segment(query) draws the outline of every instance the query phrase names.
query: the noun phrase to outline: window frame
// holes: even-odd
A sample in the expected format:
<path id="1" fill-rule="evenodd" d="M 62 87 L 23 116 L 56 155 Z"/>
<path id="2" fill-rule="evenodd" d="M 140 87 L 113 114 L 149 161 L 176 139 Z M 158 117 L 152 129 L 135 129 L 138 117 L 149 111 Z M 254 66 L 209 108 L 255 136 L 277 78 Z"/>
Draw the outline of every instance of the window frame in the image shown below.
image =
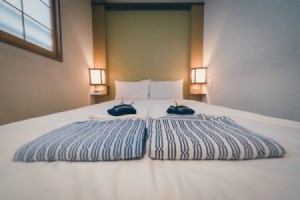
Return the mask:
<path id="1" fill-rule="evenodd" d="M 62 43 L 61 26 L 60 13 L 60 9 L 59 0 L 50 0 L 51 5 L 52 33 L 52 38 L 53 50 L 48 50 L 27 41 L 21 38 L 17 37 L 2 30 L 0 30 L 0 41 L 4 42 L 9 44 L 29 51 L 61 62 L 63 61 L 62 48 Z"/>

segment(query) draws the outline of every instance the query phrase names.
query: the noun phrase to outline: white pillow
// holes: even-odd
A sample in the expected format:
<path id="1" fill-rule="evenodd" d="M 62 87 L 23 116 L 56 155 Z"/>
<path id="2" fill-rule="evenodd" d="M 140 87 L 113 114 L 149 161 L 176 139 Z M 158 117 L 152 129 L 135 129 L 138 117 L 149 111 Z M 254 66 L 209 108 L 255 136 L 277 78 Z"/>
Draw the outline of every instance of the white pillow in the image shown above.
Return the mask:
<path id="1" fill-rule="evenodd" d="M 142 80 L 144 81 L 134 82 L 127 82 L 115 81 L 116 95 L 115 99 L 117 100 L 124 99 L 131 99 L 142 100 L 149 99 L 149 84 L 150 80 Z"/>
<path id="2" fill-rule="evenodd" d="M 183 99 L 183 79 L 176 81 L 151 81 L 150 84 L 150 99 Z"/>

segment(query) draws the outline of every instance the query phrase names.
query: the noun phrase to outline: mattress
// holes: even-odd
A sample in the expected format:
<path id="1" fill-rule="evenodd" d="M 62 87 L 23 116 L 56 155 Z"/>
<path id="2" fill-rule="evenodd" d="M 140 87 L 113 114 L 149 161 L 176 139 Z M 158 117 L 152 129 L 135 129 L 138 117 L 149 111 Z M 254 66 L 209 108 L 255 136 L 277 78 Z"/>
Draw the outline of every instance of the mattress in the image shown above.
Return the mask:
<path id="1" fill-rule="evenodd" d="M 237 161 L 211 160 L 153 160 L 146 155 L 143 159 L 126 161 L 100 162 L 38 162 L 32 163 L 14 162 L 13 157 L 16 151 L 23 145 L 55 129 L 77 121 L 86 121 L 90 117 L 102 119 L 116 119 L 107 114 L 107 109 L 119 104 L 119 101 L 112 101 L 63 112 L 0 126 L 0 199 L 111 199 L 246 199 L 298 199 L 300 195 L 300 122 L 284 120 L 207 104 L 190 100 L 182 100 L 178 102 L 195 110 L 197 114 L 229 117 L 244 127 L 261 135 L 275 140 L 285 148 L 286 154 L 281 158 L 277 158 Z M 134 102 L 134 106 L 137 110 L 137 115 L 122 117 L 137 118 L 159 118 L 166 115 L 167 108 L 175 102 L 171 100 L 143 100 Z"/>

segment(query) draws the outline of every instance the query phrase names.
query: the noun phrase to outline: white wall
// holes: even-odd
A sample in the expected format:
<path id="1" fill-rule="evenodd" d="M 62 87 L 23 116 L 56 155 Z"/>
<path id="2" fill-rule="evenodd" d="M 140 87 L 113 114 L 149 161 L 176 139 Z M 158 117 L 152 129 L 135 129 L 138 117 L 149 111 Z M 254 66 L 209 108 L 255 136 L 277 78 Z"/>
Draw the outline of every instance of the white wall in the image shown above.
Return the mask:
<path id="1" fill-rule="evenodd" d="M 208 74 L 208 78 L 212 78 L 212 85 L 208 89 L 208 102 L 214 104 L 276 117 L 300 121 L 300 0 L 291 0 L 287 1 L 281 0 L 226 0 L 207 0 L 205 6 L 204 29 L 204 64 L 209 67 Z"/>
<path id="2" fill-rule="evenodd" d="M 0 124 L 2 124 L 38 116 L 66 110 L 88 105 L 90 101 L 89 91 L 90 87 L 88 73 L 88 67 L 93 66 L 93 57 L 92 18 L 90 0 L 64 0 L 60 2 L 63 52 L 63 62 L 59 62 L 4 43 L 0 41 Z"/>

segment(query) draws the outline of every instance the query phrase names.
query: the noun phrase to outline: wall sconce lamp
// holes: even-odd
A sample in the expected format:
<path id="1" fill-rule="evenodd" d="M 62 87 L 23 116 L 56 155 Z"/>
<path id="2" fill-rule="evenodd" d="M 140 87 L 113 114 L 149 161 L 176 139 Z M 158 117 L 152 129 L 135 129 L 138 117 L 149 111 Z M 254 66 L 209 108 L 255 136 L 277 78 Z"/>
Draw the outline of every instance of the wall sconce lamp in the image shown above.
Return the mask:
<path id="1" fill-rule="evenodd" d="M 205 84 L 206 82 L 206 75 L 207 69 L 206 67 L 203 67 L 199 68 L 193 68 L 191 71 L 191 83 L 194 84 Z"/>
<path id="2" fill-rule="evenodd" d="M 106 74 L 104 69 L 90 69 L 90 84 L 93 85 L 105 85 L 106 83 Z"/>
<path id="3" fill-rule="evenodd" d="M 103 85 L 101 86 L 106 85 L 106 71 L 103 69 L 89 69 L 90 75 L 90 85 L 94 85 L 95 86 L 94 93 L 97 93 L 102 94 L 104 90 L 104 88 L 102 87 L 97 88 L 96 86 Z"/>
<path id="4" fill-rule="evenodd" d="M 200 68 L 195 68 L 191 69 L 191 84 L 192 84 L 190 88 L 190 94 L 197 95 L 201 95 L 206 94 L 206 87 L 202 85 L 205 84 L 206 84 L 206 76 L 207 68 L 205 67 L 198 67 Z"/>

